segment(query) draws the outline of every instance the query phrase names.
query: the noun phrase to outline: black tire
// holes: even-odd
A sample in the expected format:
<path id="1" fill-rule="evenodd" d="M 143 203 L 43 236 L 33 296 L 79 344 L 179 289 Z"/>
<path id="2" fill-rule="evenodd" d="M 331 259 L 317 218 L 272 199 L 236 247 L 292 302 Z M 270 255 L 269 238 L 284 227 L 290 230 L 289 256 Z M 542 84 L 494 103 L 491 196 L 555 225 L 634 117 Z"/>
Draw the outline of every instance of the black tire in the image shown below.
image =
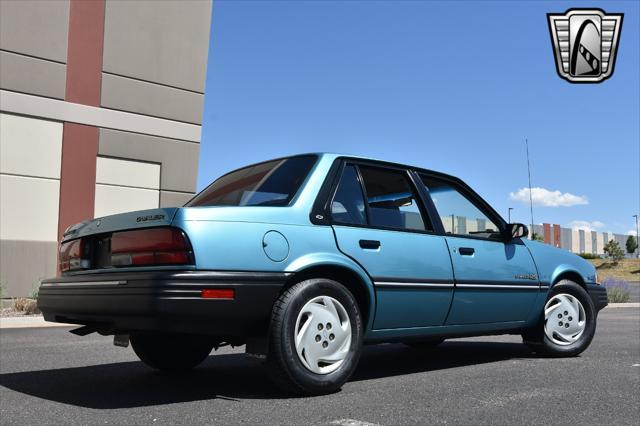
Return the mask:
<path id="1" fill-rule="evenodd" d="M 588 348 L 595 334 L 597 317 L 597 312 L 589 295 L 583 287 L 573 281 L 567 280 L 562 280 L 555 285 L 550 289 L 545 305 L 553 297 L 560 294 L 567 294 L 576 298 L 583 307 L 585 316 L 585 327 L 583 333 L 577 340 L 570 344 L 566 345 L 561 345 L 556 343 L 547 336 L 544 330 L 545 324 L 544 312 L 542 312 L 540 319 L 535 328 L 526 331 L 522 336 L 525 343 L 535 352 L 542 355 L 553 357 L 569 357 L 576 356 Z"/>
<path id="2" fill-rule="evenodd" d="M 414 349 L 420 350 L 424 350 L 433 349 L 441 344 L 446 340 L 443 338 L 438 338 L 436 339 L 420 340 L 414 341 L 410 341 L 404 342 L 404 344 Z"/>
<path id="3" fill-rule="evenodd" d="M 278 299 L 274 305 L 270 324 L 269 337 L 269 348 L 265 365 L 267 373 L 276 384 L 284 390 L 295 394 L 310 395 L 326 394 L 336 391 L 349 379 L 356 367 L 362 350 L 363 326 L 359 308 L 355 298 L 350 291 L 338 282 L 327 279 L 311 279 L 296 284 L 284 292 Z M 298 315 L 306 304 L 318 296 L 328 296 L 334 298 L 344 307 L 351 325 L 351 342 L 346 356 L 338 368 L 334 371 L 324 374 L 320 374 L 313 372 L 305 366 L 298 355 L 295 345 L 295 331 Z"/>
<path id="4" fill-rule="evenodd" d="M 202 336 L 182 334 L 170 334 L 132 334 L 130 337 L 130 342 L 134 351 L 141 361 L 154 369 L 177 372 L 190 370 L 205 360 L 211 351 L 214 345 L 213 340 L 206 336 Z"/>

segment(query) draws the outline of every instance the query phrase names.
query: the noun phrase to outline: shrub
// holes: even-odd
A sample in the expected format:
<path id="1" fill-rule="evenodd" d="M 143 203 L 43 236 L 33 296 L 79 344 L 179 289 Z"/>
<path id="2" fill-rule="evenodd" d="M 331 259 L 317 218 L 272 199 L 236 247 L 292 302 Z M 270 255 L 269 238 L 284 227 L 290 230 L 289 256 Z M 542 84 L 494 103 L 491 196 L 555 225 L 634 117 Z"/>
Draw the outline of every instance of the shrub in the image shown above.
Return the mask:
<path id="1" fill-rule="evenodd" d="M 578 255 L 584 259 L 599 259 L 602 258 L 598 255 L 590 253 L 581 253 Z"/>
<path id="2" fill-rule="evenodd" d="M 25 298 L 14 298 L 12 301 L 12 306 L 13 310 L 20 312 L 23 312 L 29 299 Z"/>
<path id="3" fill-rule="evenodd" d="M 33 299 L 37 300 L 39 292 L 40 283 L 41 279 L 37 280 L 32 286 L 31 294 L 30 295 L 31 299 Z"/>
<path id="4" fill-rule="evenodd" d="M 606 253 L 613 259 L 614 263 L 618 263 L 619 261 L 623 259 L 625 254 L 623 250 L 620 246 L 618 242 L 614 240 L 610 240 L 604 247 L 604 252 Z"/>
<path id="5" fill-rule="evenodd" d="M 40 312 L 37 306 L 36 300 L 28 298 L 17 298 L 12 300 L 12 307 L 14 311 L 20 312 L 26 315 L 39 314 Z"/>
<path id="6" fill-rule="evenodd" d="M 629 293 L 617 288 L 615 288 L 608 292 L 608 302 L 611 303 L 624 303 L 629 302 L 630 298 L 630 294 Z"/>
<path id="7" fill-rule="evenodd" d="M 628 283 L 624 280 L 619 280 L 612 278 L 608 278 L 603 281 L 602 285 L 607 289 L 608 299 L 608 303 L 627 303 L 630 299 L 630 294 L 629 287 Z"/>
<path id="8" fill-rule="evenodd" d="M 628 254 L 631 254 L 635 253 L 635 252 L 638 247 L 638 243 L 635 237 L 631 235 L 629 235 L 626 241 L 626 250 Z"/>

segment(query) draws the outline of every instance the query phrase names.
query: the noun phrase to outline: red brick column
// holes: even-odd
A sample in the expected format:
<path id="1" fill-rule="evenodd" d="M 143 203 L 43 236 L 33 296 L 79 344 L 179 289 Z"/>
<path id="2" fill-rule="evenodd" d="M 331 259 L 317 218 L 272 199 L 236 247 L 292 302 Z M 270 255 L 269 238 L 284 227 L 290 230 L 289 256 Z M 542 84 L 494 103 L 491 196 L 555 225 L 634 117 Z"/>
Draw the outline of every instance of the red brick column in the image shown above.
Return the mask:
<path id="1" fill-rule="evenodd" d="M 549 244 L 551 244 L 551 225 L 547 223 L 543 223 L 543 229 L 544 239 L 544 243 Z"/>
<path id="2" fill-rule="evenodd" d="M 70 12 L 69 19 L 65 101 L 94 106 L 100 106 L 105 11 L 105 0 L 70 0 Z M 98 131 L 96 127 L 64 122 L 63 129 L 58 235 L 60 240 L 66 227 L 80 221 L 93 218 L 95 194 L 96 160 L 98 148 Z"/>
<path id="3" fill-rule="evenodd" d="M 560 225 L 556 224 L 553 225 L 554 247 L 561 247 L 561 229 Z"/>

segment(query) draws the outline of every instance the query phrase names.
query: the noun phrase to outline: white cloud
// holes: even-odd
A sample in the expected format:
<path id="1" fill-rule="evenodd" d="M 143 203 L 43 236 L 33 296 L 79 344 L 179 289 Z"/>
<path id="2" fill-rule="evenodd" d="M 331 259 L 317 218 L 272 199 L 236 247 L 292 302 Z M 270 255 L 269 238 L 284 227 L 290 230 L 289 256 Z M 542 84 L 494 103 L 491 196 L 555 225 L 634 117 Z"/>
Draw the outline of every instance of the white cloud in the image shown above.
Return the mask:
<path id="1" fill-rule="evenodd" d="M 636 231 L 635 229 L 631 229 L 626 232 L 626 235 L 629 235 L 636 236 Z"/>
<path id="2" fill-rule="evenodd" d="M 588 204 L 588 200 L 586 196 L 580 196 L 569 193 L 563 193 L 559 190 L 551 191 L 547 189 L 538 187 L 534 187 L 531 191 L 533 205 L 549 207 L 557 207 L 561 206 L 566 207 L 577 205 L 584 205 Z M 509 199 L 520 202 L 524 204 L 529 204 L 529 188 L 522 188 L 509 194 Z"/>
<path id="3" fill-rule="evenodd" d="M 592 222 L 581 220 L 575 220 L 570 222 L 568 226 L 573 229 L 578 229 L 590 232 L 591 231 L 595 231 L 599 230 L 605 226 L 605 224 L 599 221 L 592 221 Z"/>

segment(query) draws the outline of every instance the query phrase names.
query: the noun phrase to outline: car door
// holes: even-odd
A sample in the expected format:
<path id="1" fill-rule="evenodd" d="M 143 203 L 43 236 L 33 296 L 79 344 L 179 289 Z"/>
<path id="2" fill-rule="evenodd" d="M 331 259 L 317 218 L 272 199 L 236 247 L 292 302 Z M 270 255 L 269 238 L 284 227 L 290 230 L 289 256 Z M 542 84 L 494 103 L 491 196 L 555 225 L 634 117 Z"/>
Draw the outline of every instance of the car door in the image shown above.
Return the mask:
<path id="1" fill-rule="evenodd" d="M 453 294 L 453 272 L 445 240 L 442 235 L 435 235 L 410 175 L 407 170 L 352 163 L 346 163 L 330 205 L 333 228 L 339 250 L 359 263 L 374 280 L 377 303 L 373 329 L 391 329 L 442 325 L 449 309 Z"/>
<path id="2" fill-rule="evenodd" d="M 451 309 L 446 321 L 447 325 L 525 321 L 539 292 L 540 285 L 537 274 L 537 270 L 530 252 L 520 239 L 505 241 L 503 230 L 506 224 L 483 200 L 467 187 L 454 180 L 421 173 L 420 178 L 427 190 L 444 228 L 455 276 L 455 289 Z"/>

